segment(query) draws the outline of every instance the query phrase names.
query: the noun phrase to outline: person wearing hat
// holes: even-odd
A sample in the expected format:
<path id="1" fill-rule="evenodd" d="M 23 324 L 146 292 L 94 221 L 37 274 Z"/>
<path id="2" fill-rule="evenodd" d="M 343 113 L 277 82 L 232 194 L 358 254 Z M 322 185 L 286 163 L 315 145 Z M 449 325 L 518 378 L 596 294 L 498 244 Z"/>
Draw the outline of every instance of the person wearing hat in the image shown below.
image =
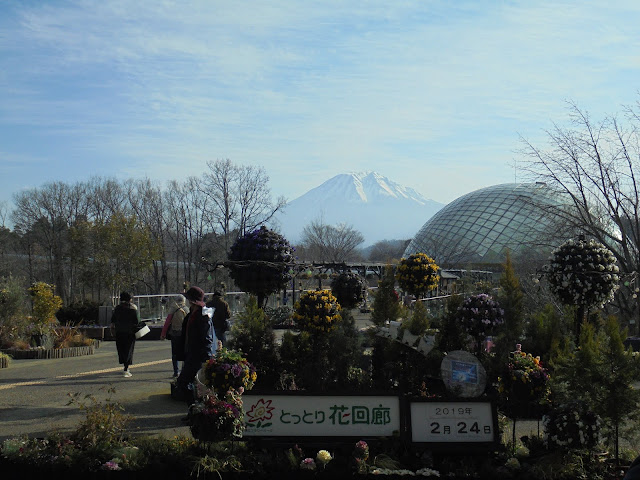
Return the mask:
<path id="1" fill-rule="evenodd" d="M 198 371 L 204 362 L 215 354 L 217 347 L 217 340 L 213 326 L 212 318 L 214 309 L 206 306 L 204 300 L 204 291 L 198 287 L 189 287 L 184 296 L 190 304 L 189 312 L 183 321 L 181 338 L 182 356 L 179 360 L 183 360 L 183 367 L 175 383 L 175 397 L 182 399 L 192 398 L 192 384 Z"/>
<path id="2" fill-rule="evenodd" d="M 215 291 L 211 300 L 205 305 L 214 308 L 213 323 L 214 328 L 217 339 L 221 341 L 222 345 L 224 346 L 226 342 L 226 332 L 229 327 L 229 323 L 228 319 L 231 317 L 231 313 L 229 305 L 223 298 L 221 293 L 219 291 Z"/>
<path id="3" fill-rule="evenodd" d="M 172 297 L 172 305 L 170 308 L 170 312 L 167 317 L 160 336 L 161 339 L 169 338 L 171 342 L 172 361 L 173 369 L 173 377 L 177 378 L 179 374 L 179 362 L 178 358 L 182 355 L 180 353 L 182 346 L 182 326 L 184 319 L 188 313 L 188 309 L 186 305 L 186 299 L 183 295 L 179 294 Z"/>
<path id="4" fill-rule="evenodd" d="M 133 362 L 133 356 L 135 344 L 135 334 L 139 321 L 139 314 L 136 306 L 132 301 L 132 296 L 128 292 L 124 291 L 120 295 L 120 303 L 114 308 L 111 319 L 111 332 L 115 334 L 116 348 L 118 353 L 119 361 L 124 367 L 123 377 L 132 377 L 129 367 Z"/>

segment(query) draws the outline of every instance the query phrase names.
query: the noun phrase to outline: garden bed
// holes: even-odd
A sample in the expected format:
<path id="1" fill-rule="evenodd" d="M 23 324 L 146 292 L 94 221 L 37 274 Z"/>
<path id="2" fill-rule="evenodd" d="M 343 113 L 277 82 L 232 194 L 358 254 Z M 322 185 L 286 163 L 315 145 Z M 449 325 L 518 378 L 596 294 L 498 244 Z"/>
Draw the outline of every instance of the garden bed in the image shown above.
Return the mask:
<path id="1" fill-rule="evenodd" d="M 108 327 L 100 326 L 84 326 L 70 327 L 63 326 L 55 328 L 60 331 L 67 330 L 73 328 L 77 330 L 77 332 L 83 334 L 85 337 L 93 339 L 102 340 L 105 338 L 105 331 L 109 329 Z"/>
<path id="2" fill-rule="evenodd" d="M 95 354 L 96 345 L 91 345 L 89 346 L 70 347 L 66 348 L 52 349 L 37 348 L 25 350 L 19 349 L 4 349 L 0 351 L 10 356 L 14 359 L 55 359 L 89 355 Z M 0 367 L 2 360 L 0 357 Z"/>

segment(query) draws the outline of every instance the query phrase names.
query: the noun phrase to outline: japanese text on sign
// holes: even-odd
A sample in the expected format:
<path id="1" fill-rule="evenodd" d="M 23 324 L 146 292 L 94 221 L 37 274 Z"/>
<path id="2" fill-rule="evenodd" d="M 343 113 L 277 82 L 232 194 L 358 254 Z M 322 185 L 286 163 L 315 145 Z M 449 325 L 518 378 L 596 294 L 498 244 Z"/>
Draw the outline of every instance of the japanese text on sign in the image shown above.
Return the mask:
<path id="1" fill-rule="evenodd" d="M 494 412 L 490 403 L 476 402 L 416 402 L 411 404 L 410 410 L 411 414 L 411 422 L 412 442 L 431 442 L 440 443 L 455 442 L 466 443 L 491 442 L 495 441 Z"/>
<path id="2" fill-rule="evenodd" d="M 391 435 L 400 428 L 400 412 L 399 401 L 397 397 L 354 396 L 350 397 L 267 395 L 269 396 L 243 395 L 245 414 L 246 436 L 287 436 L 291 435 L 306 436 L 324 435 L 328 436 Z"/>

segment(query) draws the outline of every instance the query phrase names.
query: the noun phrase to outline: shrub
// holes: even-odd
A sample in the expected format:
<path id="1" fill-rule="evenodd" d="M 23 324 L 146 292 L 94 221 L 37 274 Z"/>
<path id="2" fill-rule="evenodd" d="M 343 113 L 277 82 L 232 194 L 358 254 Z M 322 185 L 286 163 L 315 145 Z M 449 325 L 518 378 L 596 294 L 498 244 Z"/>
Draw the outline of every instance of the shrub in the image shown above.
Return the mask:
<path id="1" fill-rule="evenodd" d="M 31 286 L 29 290 L 33 298 L 33 311 L 32 318 L 34 330 L 33 333 L 46 334 L 50 333 L 57 322 L 55 314 L 62 305 L 62 300 L 59 296 L 55 295 L 53 286 L 42 282 L 37 282 Z"/>
<path id="2" fill-rule="evenodd" d="M 358 274 L 350 272 L 342 272 L 331 282 L 331 291 L 337 299 L 340 305 L 344 308 L 354 308 L 364 300 L 364 291 L 365 287 L 364 282 Z"/>
<path id="3" fill-rule="evenodd" d="M 124 409 L 119 403 L 112 400 L 110 395 L 115 394 L 115 389 L 111 386 L 107 391 L 109 395 L 104 403 L 97 400 L 95 396 L 89 394 L 82 397 L 77 393 L 70 394 L 69 405 L 76 404 L 85 414 L 85 418 L 79 425 L 72 435 L 72 440 L 83 448 L 91 450 L 100 449 L 106 449 L 122 443 L 126 430 L 131 418 L 123 414 Z"/>
<path id="4" fill-rule="evenodd" d="M 414 306 L 410 316 L 402 324 L 403 329 L 407 329 L 411 334 L 421 336 L 425 334 L 429 328 L 430 324 L 430 319 L 425 304 L 421 301 L 417 301 Z"/>
<path id="5" fill-rule="evenodd" d="M 98 324 L 99 310 L 99 306 L 98 302 L 86 301 L 72 303 L 67 306 L 63 306 L 55 313 L 56 317 L 61 325 L 68 325 L 75 326 L 83 324 L 86 325 Z"/>
<path id="6" fill-rule="evenodd" d="M 13 277 L 8 277 L 0 279 L 0 347 L 10 346 L 20 337 L 24 334 L 27 326 L 25 305 L 28 299 L 24 290 L 17 279 Z"/>
<path id="7" fill-rule="evenodd" d="M 280 364 L 273 325 L 265 311 L 259 308 L 255 296 L 250 296 L 243 310 L 236 315 L 231 330 L 231 334 L 228 343 L 229 348 L 242 352 L 246 359 L 254 365 L 258 366 L 260 370 L 257 382 L 258 387 L 265 386 L 269 388 L 275 384 L 278 379 Z"/>

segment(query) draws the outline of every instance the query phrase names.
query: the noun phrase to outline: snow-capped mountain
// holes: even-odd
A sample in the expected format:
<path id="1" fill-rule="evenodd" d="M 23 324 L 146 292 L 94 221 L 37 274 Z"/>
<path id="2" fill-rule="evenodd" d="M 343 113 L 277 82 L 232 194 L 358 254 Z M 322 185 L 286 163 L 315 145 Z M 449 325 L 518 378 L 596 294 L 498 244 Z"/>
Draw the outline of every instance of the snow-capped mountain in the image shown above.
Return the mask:
<path id="1" fill-rule="evenodd" d="M 303 229 L 313 221 L 319 220 L 328 225 L 346 224 L 361 232 L 365 239 L 363 246 L 369 246 L 381 240 L 411 239 L 428 219 L 445 205 L 426 198 L 411 188 L 405 187 L 375 172 L 339 174 L 288 203 L 284 211 L 277 219 L 279 230 L 293 245 L 300 241 Z"/>

